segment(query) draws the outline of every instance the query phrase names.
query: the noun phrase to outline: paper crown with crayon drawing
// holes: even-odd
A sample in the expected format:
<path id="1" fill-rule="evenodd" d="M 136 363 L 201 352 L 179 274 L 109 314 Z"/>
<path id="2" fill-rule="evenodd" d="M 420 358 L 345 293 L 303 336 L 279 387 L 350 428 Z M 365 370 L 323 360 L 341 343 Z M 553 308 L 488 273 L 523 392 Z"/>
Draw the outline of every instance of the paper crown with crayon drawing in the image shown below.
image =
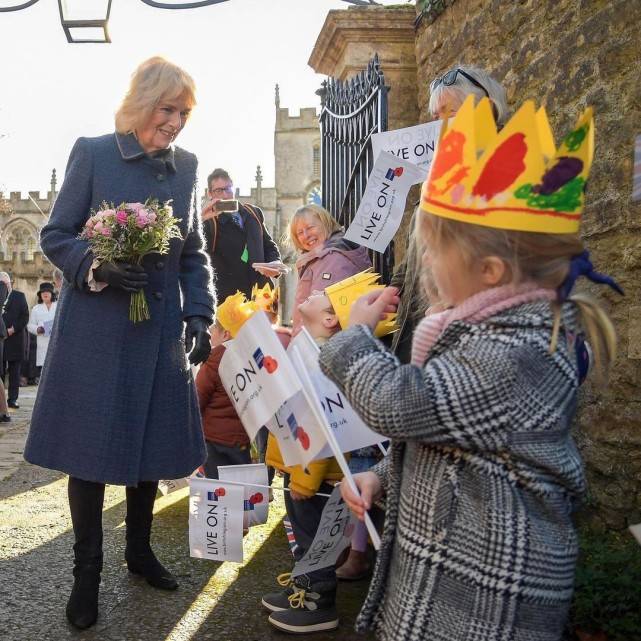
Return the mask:
<path id="1" fill-rule="evenodd" d="M 278 309 L 279 289 L 278 287 L 272 288 L 270 284 L 268 282 L 260 289 L 256 283 L 253 287 L 251 294 L 251 301 L 255 303 L 261 310 L 271 313 L 277 313 Z"/>
<path id="2" fill-rule="evenodd" d="M 536 109 L 533 101 L 526 101 L 501 131 L 497 132 L 489 100 L 485 97 L 475 106 L 473 96 L 469 96 L 454 117 L 443 125 L 437 150 L 421 194 L 421 209 L 431 214 L 464 222 L 502 229 L 549 233 L 575 233 L 579 231 L 585 186 L 592 162 L 594 150 L 594 129 L 592 109 L 588 107 L 557 149 L 544 107 Z"/>
<path id="3" fill-rule="evenodd" d="M 218 306 L 216 312 L 216 319 L 224 329 L 228 331 L 234 339 L 242 326 L 259 308 L 254 302 L 247 300 L 244 293 L 238 291 L 233 295 L 228 296 L 223 303 Z"/>
<path id="4" fill-rule="evenodd" d="M 341 328 L 345 329 L 348 324 L 350 311 L 353 304 L 359 297 L 372 291 L 383 289 L 384 285 L 377 284 L 380 275 L 369 269 L 354 275 L 325 288 L 325 293 L 329 299 L 337 316 Z M 374 330 L 374 334 L 379 337 L 392 333 L 398 329 L 395 322 L 396 313 L 388 315 L 386 319 L 379 322 Z"/>

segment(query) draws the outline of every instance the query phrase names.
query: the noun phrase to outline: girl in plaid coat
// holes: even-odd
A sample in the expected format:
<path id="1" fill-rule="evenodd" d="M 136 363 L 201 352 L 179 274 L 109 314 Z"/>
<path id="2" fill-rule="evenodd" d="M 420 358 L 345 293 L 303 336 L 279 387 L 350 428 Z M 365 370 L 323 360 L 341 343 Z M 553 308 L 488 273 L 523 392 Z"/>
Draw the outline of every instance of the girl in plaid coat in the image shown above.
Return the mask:
<path id="1" fill-rule="evenodd" d="M 546 233 L 542 214 L 532 212 L 538 231 L 510 230 L 441 215 L 430 182 L 441 169 L 437 153 L 417 214 L 417 235 L 425 244 L 421 268 L 432 276 L 446 310 L 426 317 L 414 332 L 412 364 L 402 365 L 371 333 L 378 320 L 398 303 L 397 291 L 392 287 L 363 297 L 353 306 L 349 329 L 335 336 L 321 349 L 320 364 L 371 428 L 393 440 L 390 454 L 372 470 L 355 476 L 360 498 L 343 483 L 343 497 L 360 519 L 373 502 L 385 498 L 386 516 L 381 547 L 369 593 L 357 622 L 358 631 L 374 628 L 380 641 L 559 641 L 571 600 L 578 545 L 571 514 L 586 488 L 581 460 L 569 430 L 576 410 L 578 381 L 575 340 L 584 329 L 594 350 L 596 366 L 605 374 L 616 349 L 613 326 L 603 311 L 590 298 L 568 294 L 578 274 L 616 287 L 613 281 L 593 271 L 577 231 L 570 233 Z M 437 149 L 448 151 L 445 133 Z"/>

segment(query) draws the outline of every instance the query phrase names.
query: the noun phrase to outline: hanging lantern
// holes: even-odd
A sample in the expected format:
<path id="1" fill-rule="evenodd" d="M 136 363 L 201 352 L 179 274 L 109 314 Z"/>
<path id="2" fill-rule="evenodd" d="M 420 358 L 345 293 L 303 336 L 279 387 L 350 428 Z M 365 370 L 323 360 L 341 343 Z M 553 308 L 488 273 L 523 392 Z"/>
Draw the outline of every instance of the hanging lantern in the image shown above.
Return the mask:
<path id="1" fill-rule="evenodd" d="M 111 43 L 108 32 L 108 23 L 111 6 L 111 0 L 58 0 L 61 23 L 67 39 L 68 43 Z"/>

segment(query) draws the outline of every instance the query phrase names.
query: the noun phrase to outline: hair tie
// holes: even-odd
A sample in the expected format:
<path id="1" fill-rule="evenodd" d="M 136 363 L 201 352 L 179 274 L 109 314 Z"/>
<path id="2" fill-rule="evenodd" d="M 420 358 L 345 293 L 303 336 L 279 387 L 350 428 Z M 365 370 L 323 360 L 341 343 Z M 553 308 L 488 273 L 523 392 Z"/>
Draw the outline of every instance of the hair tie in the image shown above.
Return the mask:
<path id="1" fill-rule="evenodd" d="M 569 296 L 577 279 L 582 276 L 586 277 L 594 283 L 607 285 L 621 295 L 625 295 L 622 289 L 612 277 L 595 271 L 588 250 L 584 250 L 581 254 L 576 255 L 571 258 L 569 273 L 557 291 L 558 298 L 559 302 L 564 302 Z"/>

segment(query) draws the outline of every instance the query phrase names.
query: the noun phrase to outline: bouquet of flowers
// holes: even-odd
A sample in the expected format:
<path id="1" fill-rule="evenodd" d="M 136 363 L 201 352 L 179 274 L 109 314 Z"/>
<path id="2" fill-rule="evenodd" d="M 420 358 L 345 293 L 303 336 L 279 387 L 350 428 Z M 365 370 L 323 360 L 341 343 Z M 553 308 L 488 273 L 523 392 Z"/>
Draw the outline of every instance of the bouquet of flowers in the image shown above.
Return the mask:
<path id="1" fill-rule="evenodd" d="M 173 212 L 170 200 L 162 204 L 156 199 L 147 199 L 146 203 L 122 203 L 117 206 L 104 202 L 97 212 L 92 210 L 92 215 L 87 221 L 79 237 L 88 242 L 95 257 L 100 263 L 122 261 L 139 265 L 145 255 L 152 253 L 167 254 L 169 250 L 169 243 L 172 238 L 182 238 L 178 225 L 180 220 L 173 217 Z M 143 289 L 131 294 L 129 317 L 132 322 L 139 322 L 150 318 L 149 310 Z"/>

